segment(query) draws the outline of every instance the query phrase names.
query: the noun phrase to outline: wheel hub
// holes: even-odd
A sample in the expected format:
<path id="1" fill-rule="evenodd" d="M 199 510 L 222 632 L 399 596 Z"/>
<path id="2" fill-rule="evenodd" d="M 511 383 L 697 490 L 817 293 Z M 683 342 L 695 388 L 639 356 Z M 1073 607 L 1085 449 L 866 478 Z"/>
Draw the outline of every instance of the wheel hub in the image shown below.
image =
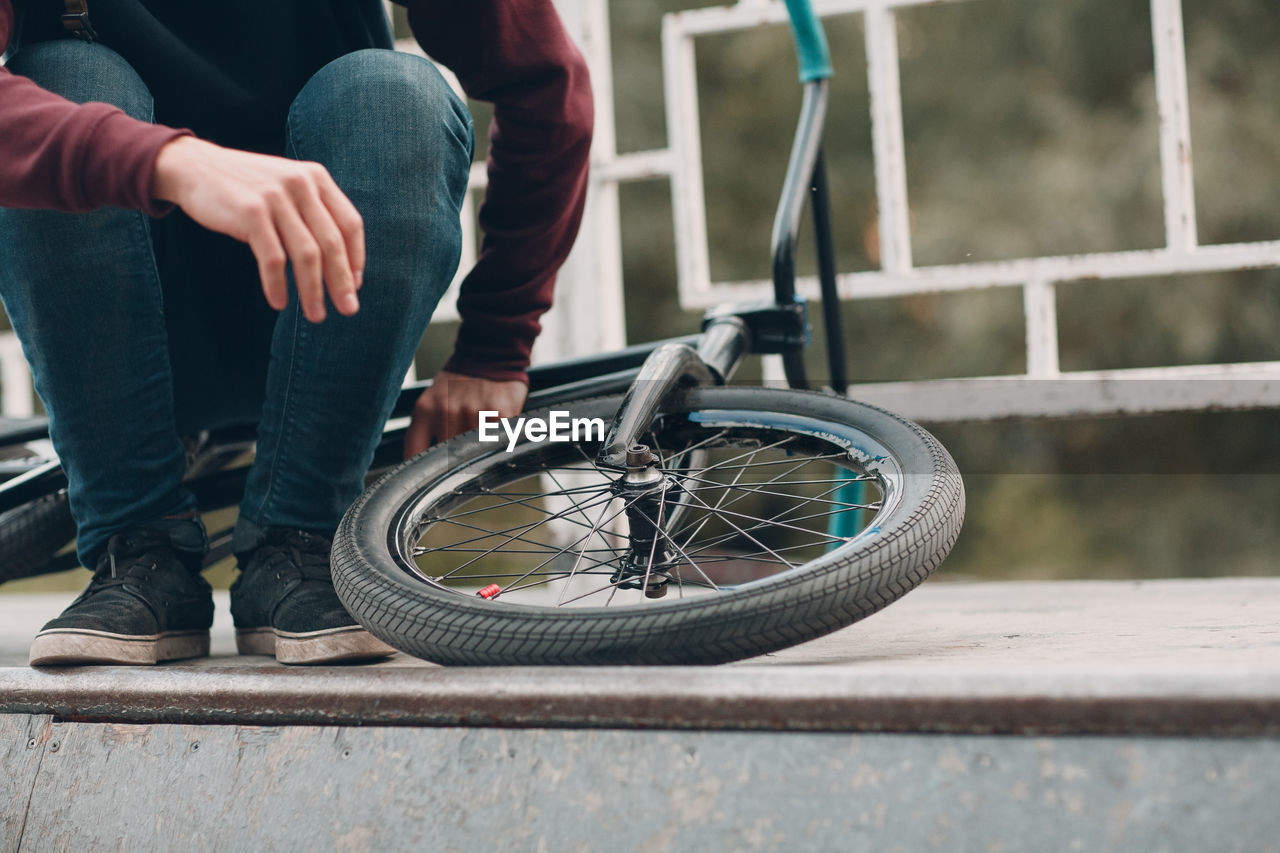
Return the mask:
<path id="1" fill-rule="evenodd" d="M 625 474 L 613 484 L 613 491 L 627 502 L 626 516 L 628 520 L 630 547 L 619 568 L 610 576 L 610 583 L 622 589 L 642 589 L 648 599 L 665 597 L 671 578 L 670 571 L 677 563 L 676 555 L 670 546 L 662 529 L 665 518 L 665 505 L 668 491 L 673 488 L 670 480 L 661 471 L 657 459 L 646 445 L 636 444 L 627 449 Z"/>

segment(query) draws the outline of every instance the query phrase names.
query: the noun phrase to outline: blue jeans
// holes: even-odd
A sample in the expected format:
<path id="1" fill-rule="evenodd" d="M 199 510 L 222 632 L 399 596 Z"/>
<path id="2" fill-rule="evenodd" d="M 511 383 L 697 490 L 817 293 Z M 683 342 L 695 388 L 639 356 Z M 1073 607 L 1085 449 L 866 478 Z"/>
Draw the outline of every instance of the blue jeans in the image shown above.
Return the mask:
<path id="1" fill-rule="evenodd" d="M 268 526 L 331 533 L 361 488 L 379 436 L 432 312 L 457 267 L 461 242 L 459 214 L 471 159 L 473 136 L 470 114 L 429 62 L 390 50 L 363 50 L 339 58 L 318 71 L 295 97 L 280 135 L 284 155 L 323 163 L 364 218 L 368 255 L 359 314 L 343 318 L 330 305 L 325 322 L 309 324 L 293 299 L 278 315 L 265 303 L 252 254 L 240 243 L 204 230 L 179 213 L 155 221 L 136 211 L 105 209 L 86 214 L 0 209 L 0 295 L 32 368 L 35 386 L 48 412 L 53 443 L 66 469 L 81 558 L 88 567 L 114 532 L 194 511 L 195 499 L 183 484 L 186 462 L 182 436 L 199 429 L 239 423 L 257 423 L 257 451 L 241 505 L 235 548 L 251 548 Z M 137 73 L 108 47 L 69 40 L 24 46 L 7 67 L 72 100 L 110 102 L 140 120 L 153 121 L 153 99 Z"/>

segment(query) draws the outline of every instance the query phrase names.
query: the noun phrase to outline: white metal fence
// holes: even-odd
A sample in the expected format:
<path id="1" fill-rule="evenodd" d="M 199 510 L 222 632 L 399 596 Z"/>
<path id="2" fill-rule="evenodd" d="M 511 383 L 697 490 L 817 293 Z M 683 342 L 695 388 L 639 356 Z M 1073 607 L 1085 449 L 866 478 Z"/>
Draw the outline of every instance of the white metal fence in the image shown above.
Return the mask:
<path id="1" fill-rule="evenodd" d="M 1056 286 L 1062 282 L 1085 279 L 1117 279 L 1280 266 L 1280 241 L 1203 246 L 1197 240 L 1185 48 L 1180 0 L 1151 0 L 1166 246 L 1154 249 L 922 267 L 914 265 L 908 215 L 907 178 L 899 76 L 897 10 L 910 7 L 982 0 L 813 0 L 820 16 L 862 14 L 864 22 L 879 225 L 881 270 L 840 274 L 841 297 L 859 299 L 1001 287 L 1019 287 L 1023 293 L 1027 371 L 1022 375 L 854 386 L 849 394 L 928 420 L 975 419 L 1024 415 L 1058 415 L 1280 405 L 1280 362 L 1063 372 L 1059 368 Z M 695 45 L 698 36 L 786 24 L 785 6 L 772 0 L 741 0 L 733 5 L 696 9 L 666 16 L 661 27 L 669 144 L 667 148 L 619 155 L 615 146 L 606 0 L 560 0 L 591 62 L 599 105 L 591 219 L 572 266 L 563 278 L 557 309 L 565 320 L 580 305 L 621 308 L 621 262 L 618 253 L 616 187 L 623 182 L 660 178 L 671 181 L 680 303 L 689 310 L 770 293 L 769 281 L 713 281 L 710 273 L 696 80 Z M 615 326 L 589 334 L 581 323 L 561 322 L 539 355 L 588 352 L 624 341 Z M 816 295 L 816 280 L 800 279 L 801 292 Z"/>

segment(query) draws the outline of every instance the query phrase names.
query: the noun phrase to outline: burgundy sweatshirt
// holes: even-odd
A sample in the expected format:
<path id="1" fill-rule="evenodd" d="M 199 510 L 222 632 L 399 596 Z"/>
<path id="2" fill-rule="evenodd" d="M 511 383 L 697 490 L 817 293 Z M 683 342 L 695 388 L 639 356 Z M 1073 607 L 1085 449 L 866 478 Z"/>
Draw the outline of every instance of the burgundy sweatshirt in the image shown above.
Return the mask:
<path id="1" fill-rule="evenodd" d="M 540 315 L 550 307 L 555 275 L 570 249 L 580 223 L 585 196 L 593 114 L 586 64 L 568 37 L 549 0 L 407 0 L 410 24 L 424 50 L 455 73 L 469 97 L 494 103 L 488 164 L 489 182 L 478 216 L 484 237 L 478 262 L 464 280 L 457 304 L 463 320 L 447 370 L 494 379 L 524 379 Z M 108 206 L 138 209 L 159 216 L 168 208 L 150 196 L 155 157 L 167 142 L 191 131 L 137 121 L 105 103 L 74 104 L 0 67 L 0 206 L 80 212 Z M 0 0 L 0 53 L 14 34 L 15 16 L 12 0 Z M 106 44 L 111 27 L 131 24 L 104 2 L 99 25 L 93 3 L 89 7 Z M 379 35 L 363 33 L 354 37 L 351 48 L 376 44 Z M 198 116 L 177 116 L 208 137 Z M 154 58 L 123 53 L 136 67 Z M 155 26 L 155 21 L 146 17 L 132 24 Z M 345 18 L 336 18 L 329 26 L 345 27 Z M 303 62 L 298 68 L 307 75 L 315 70 Z M 166 117 L 157 93 L 158 119 Z"/>

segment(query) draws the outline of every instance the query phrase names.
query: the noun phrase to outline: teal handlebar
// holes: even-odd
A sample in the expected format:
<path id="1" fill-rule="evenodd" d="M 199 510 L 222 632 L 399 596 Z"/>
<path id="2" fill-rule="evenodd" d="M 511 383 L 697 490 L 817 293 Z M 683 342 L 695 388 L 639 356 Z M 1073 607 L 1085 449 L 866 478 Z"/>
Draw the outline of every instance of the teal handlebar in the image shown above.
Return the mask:
<path id="1" fill-rule="evenodd" d="M 797 50 L 801 82 L 806 83 L 830 78 L 833 73 L 829 50 L 822 24 L 814 12 L 810 0 L 786 0 L 786 6 L 789 13 Z"/>

